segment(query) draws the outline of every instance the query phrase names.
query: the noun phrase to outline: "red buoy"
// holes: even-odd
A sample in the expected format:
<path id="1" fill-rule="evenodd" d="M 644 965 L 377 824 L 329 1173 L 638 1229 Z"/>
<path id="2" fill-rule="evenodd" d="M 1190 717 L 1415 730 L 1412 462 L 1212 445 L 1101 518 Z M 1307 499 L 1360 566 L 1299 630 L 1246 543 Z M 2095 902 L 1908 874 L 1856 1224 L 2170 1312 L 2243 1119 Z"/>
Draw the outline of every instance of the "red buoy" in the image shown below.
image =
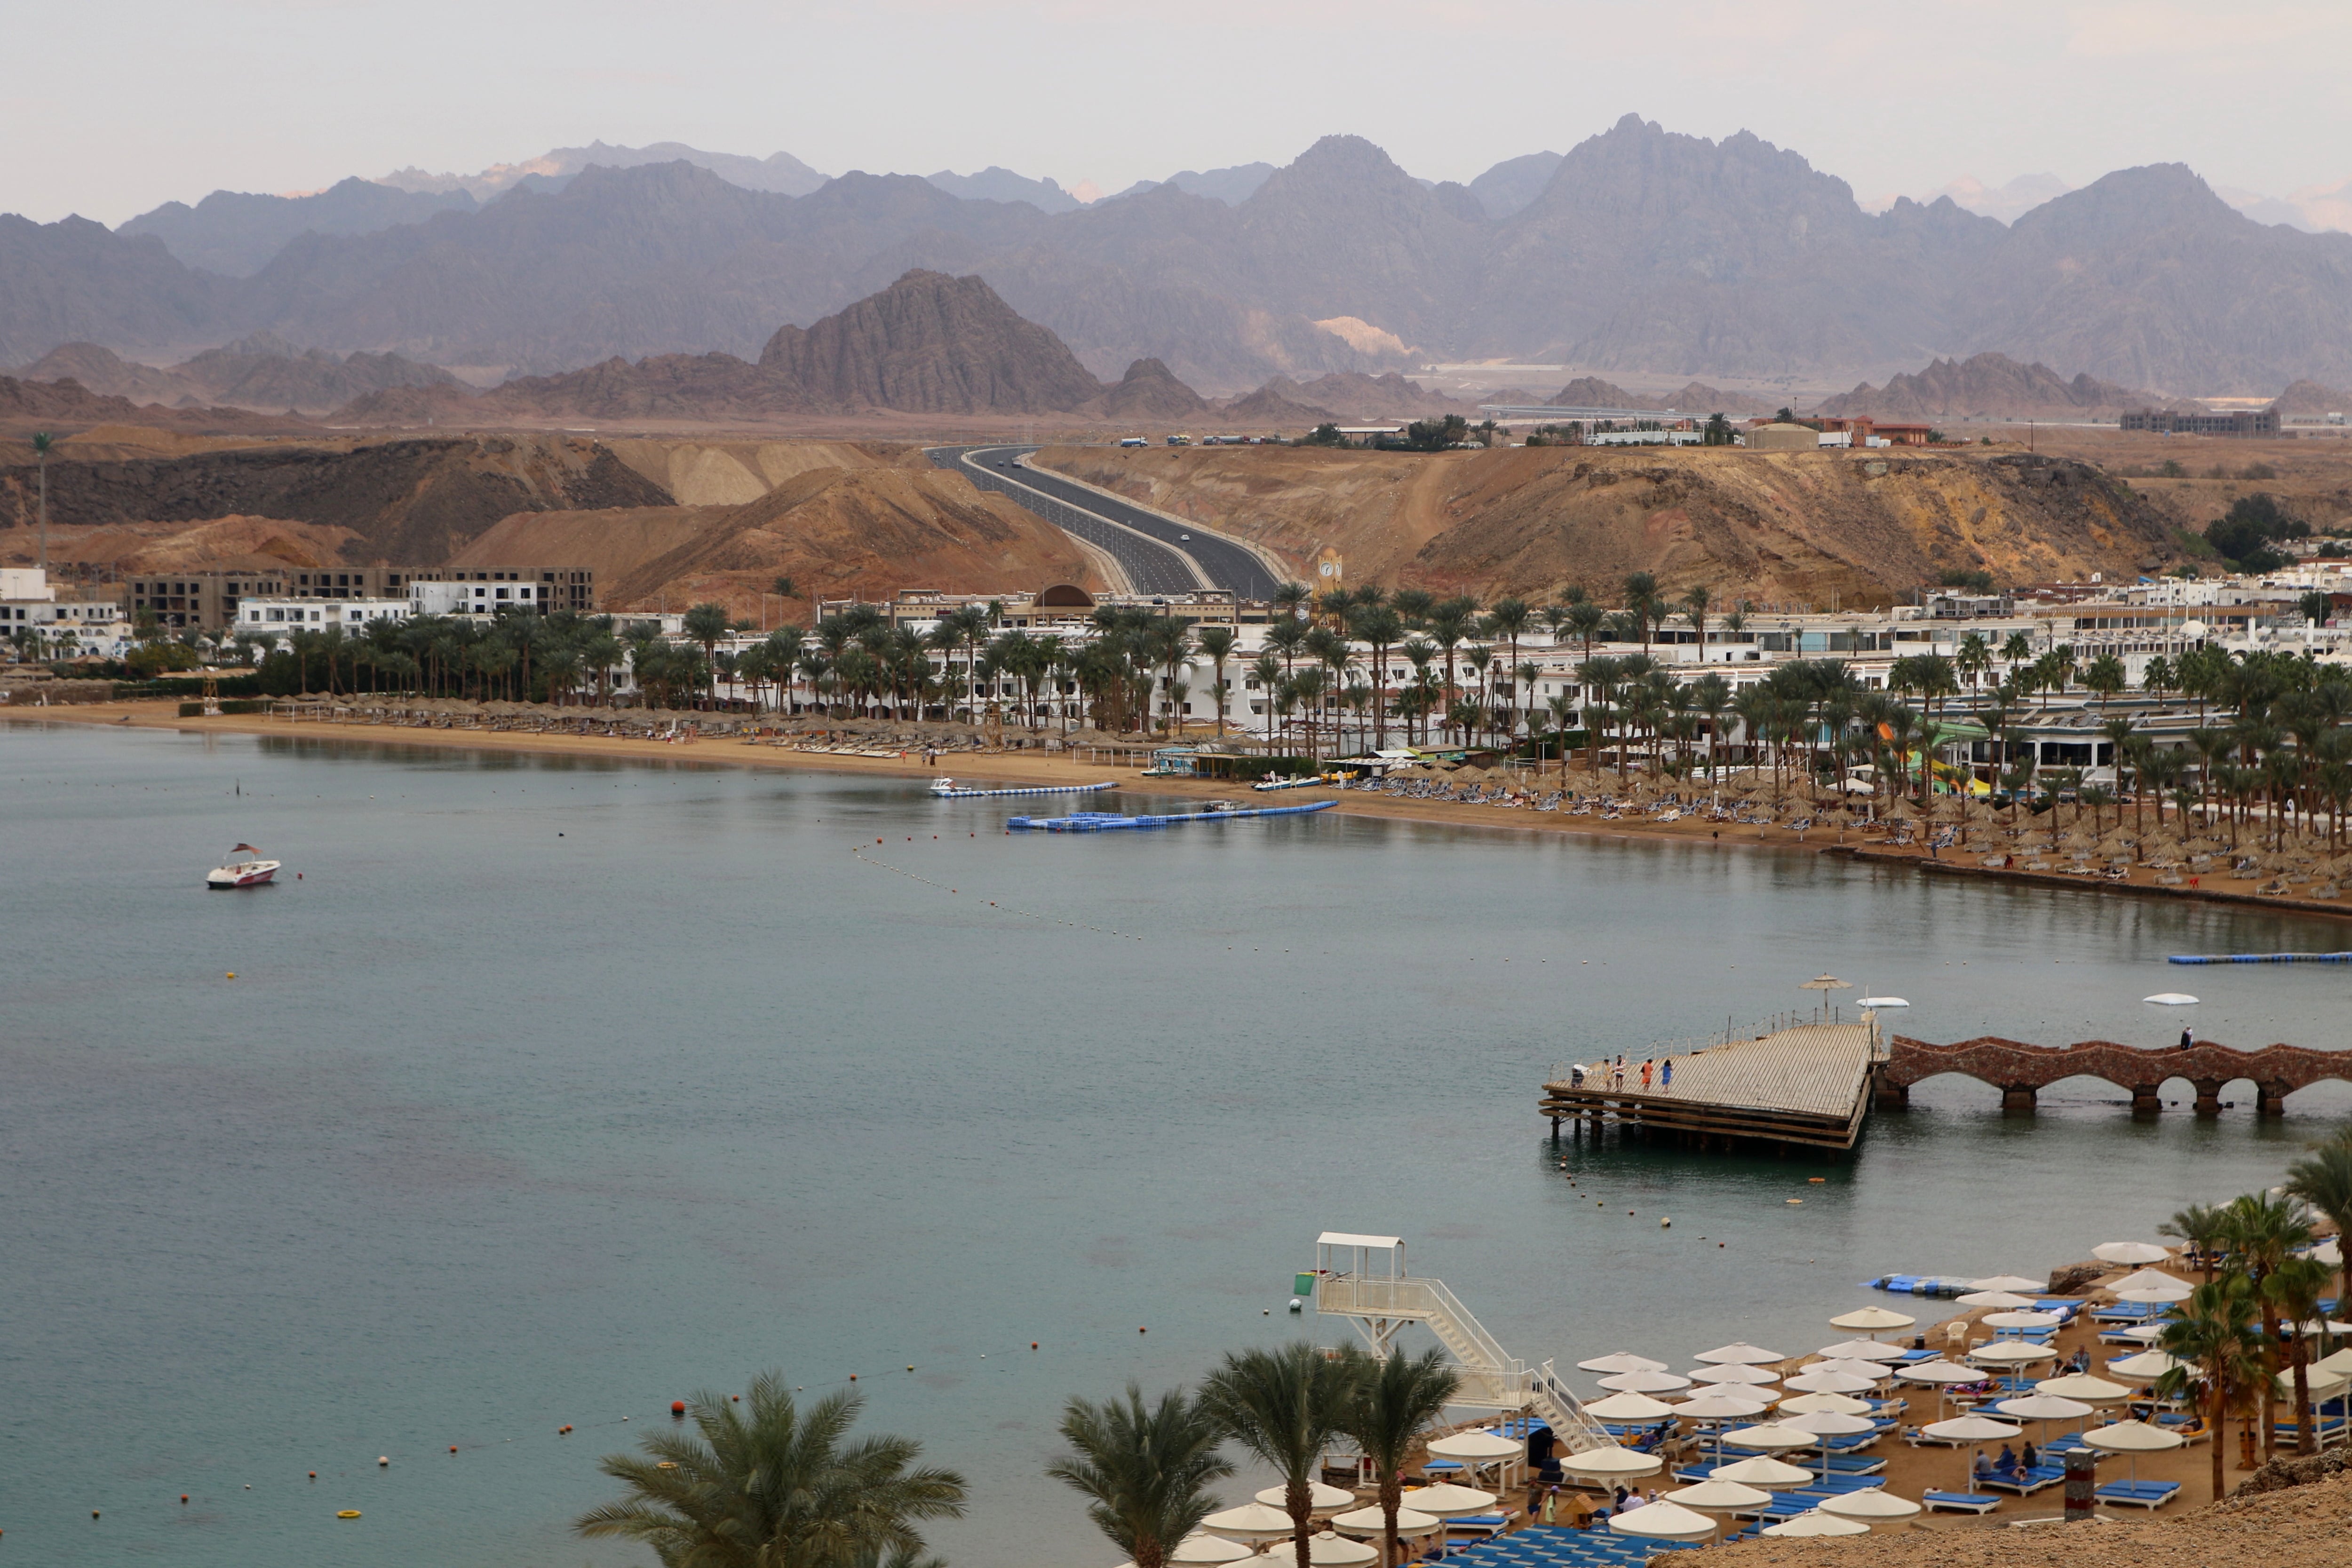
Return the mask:
<path id="1" fill-rule="evenodd" d="M 686 1412 L 687 1407 L 685 1402 L 681 1400 L 674 1400 L 670 1407 L 670 1412 L 674 1418 L 682 1418 Z"/>

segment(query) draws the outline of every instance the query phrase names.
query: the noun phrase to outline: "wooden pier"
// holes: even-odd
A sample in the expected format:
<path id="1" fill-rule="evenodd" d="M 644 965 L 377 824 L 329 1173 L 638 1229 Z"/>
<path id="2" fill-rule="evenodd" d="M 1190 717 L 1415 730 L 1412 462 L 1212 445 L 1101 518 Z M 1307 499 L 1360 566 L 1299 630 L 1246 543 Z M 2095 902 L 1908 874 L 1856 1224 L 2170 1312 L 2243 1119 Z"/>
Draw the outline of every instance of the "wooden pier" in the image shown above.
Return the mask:
<path id="1" fill-rule="evenodd" d="M 1692 1147 L 1732 1150 L 1744 1142 L 1851 1151 L 1869 1109 L 1874 1079 L 1885 1056 L 1874 1022 L 1800 1024 L 1746 1040 L 1654 1049 L 1654 1062 L 1674 1064 L 1670 1085 L 1654 1067 L 1650 1086 L 1641 1084 L 1641 1060 L 1630 1059 L 1622 1069 L 1601 1065 L 1587 1068 L 1580 1086 L 1564 1073 L 1545 1084 L 1541 1109 L 1557 1132 L 1581 1117 L 1596 1133 L 1607 1119 Z"/>

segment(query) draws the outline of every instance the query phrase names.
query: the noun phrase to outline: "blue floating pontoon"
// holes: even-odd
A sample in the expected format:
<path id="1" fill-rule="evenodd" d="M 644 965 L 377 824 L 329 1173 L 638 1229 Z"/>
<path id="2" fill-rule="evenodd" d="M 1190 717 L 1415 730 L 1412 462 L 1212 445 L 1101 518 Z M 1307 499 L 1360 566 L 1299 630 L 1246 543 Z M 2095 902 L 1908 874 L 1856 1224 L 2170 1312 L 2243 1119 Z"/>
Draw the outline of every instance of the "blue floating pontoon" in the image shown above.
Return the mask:
<path id="1" fill-rule="evenodd" d="M 1161 828 L 1196 822 L 1312 814 L 1331 808 L 1337 802 L 1327 801 L 1297 805 L 1247 808 L 1215 809 L 1182 814 L 1125 816 L 1109 813 L 1081 812 L 1060 817 L 1015 816 L 1007 819 L 1007 829 L 1060 832 L 1087 832 Z"/>
<path id="2" fill-rule="evenodd" d="M 2167 961 L 2172 964 L 2186 965 L 2273 963 L 2352 963 L 2352 952 L 2289 952 L 2209 955 L 2172 955 Z"/>

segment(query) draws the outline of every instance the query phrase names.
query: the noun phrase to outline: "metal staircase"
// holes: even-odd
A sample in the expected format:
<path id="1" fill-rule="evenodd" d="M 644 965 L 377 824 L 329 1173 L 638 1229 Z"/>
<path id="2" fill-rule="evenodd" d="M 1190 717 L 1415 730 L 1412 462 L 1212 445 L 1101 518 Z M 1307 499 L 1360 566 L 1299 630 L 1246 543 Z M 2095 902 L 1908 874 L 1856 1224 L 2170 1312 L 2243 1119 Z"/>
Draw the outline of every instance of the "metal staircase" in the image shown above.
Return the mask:
<path id="1" fill-rule="evenodd" d="M 1571 1454 L 1611 1444 L 1612 1440 L 1585 1411 L 1548 1360 L 1537 1366 L 1509 1355 L 1441 1280 L 1405 1274 L 1403 1244 L 1400 1238 L 1326 1232 L 1318 1240 L 1315 1299 L 1317 1312 L 1349 1318 L 1375 1356 L 1386 1360 L 1397 1333 L 1410 1322 L 1424 1324 L 1461 1366 L 1462 1385 L 1454 1405 L 1508 1412 L 1531 1411 L 1545 1421 L 1562 1447 Z"/>

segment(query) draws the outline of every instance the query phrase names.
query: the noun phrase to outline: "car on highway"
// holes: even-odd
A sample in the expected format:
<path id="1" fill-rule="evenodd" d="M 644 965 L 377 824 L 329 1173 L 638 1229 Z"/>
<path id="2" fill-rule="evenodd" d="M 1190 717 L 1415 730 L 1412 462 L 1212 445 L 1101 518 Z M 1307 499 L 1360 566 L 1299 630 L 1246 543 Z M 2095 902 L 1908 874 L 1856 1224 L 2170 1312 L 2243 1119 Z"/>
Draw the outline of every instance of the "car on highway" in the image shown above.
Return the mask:
<path id="1" fill-rule="evenodd" d="M 1191 542 L 1192 536 L 1188 533 L 1180 533 L 1180 542 Z"/>

